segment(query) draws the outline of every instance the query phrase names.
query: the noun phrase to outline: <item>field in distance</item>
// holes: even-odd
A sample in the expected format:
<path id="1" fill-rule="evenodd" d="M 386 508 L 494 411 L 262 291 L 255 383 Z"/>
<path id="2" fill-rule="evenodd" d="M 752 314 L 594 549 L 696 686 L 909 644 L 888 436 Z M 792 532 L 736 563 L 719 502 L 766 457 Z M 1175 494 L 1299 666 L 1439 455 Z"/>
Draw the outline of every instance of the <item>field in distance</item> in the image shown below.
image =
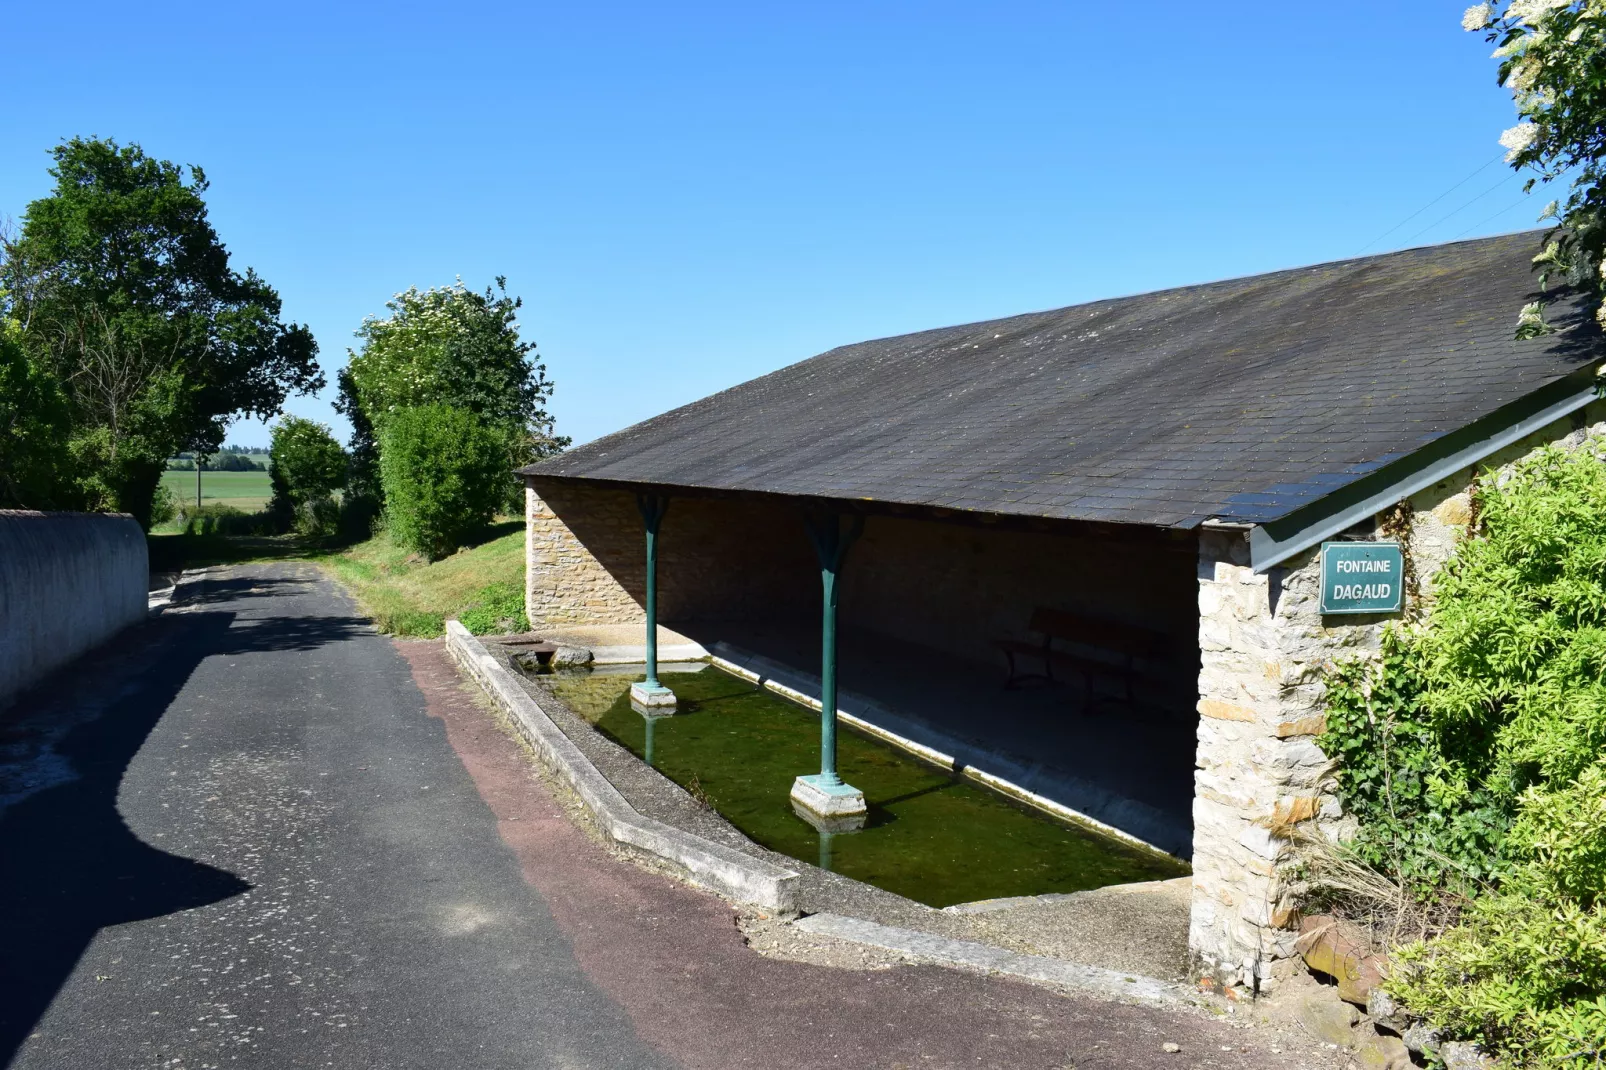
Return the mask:
<path id="1" fill-rule="evenodd" d="M 268 475 L 266 471 L 230 472 L 201 471 L 200 475 L 201 497 L 202 504 L 224 504 L 248 513 L 254 513 L 264 508 L 271 495 L 271 487 Z M 194 471 L 167 470 L 162 474 L 162 482 L 172 494 L 177 505 L 195 504 L 197 475 Z"/>

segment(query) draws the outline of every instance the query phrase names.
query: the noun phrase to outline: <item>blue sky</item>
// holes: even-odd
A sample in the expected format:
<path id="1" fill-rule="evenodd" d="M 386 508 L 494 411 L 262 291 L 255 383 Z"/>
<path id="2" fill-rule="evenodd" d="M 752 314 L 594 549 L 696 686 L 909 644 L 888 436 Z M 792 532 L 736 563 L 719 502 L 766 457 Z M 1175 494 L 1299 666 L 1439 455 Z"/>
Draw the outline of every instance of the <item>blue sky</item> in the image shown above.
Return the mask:
<path id="1" fill-rule="evenodd" d="M 15 217 L 49 188 L 47 149 L 68 135 L 107 135 L 208 172 L 212 218 L 239 268 L 252 265 L 283 294 L 286 316 L 312 326 L 332 383 L 357 325 L 398 289 L 506 276 L 555 381 L 558 429 L 580 442 L 842 343 L 1100 298 L 1531 226 L 1549 192 L 1524 197 L 1495 140 L 1515 119 L 1482 38 L 1459 30 L 1460 3 L 1417 2 L 1361 9 L 1322 4 L 1238 3 L 1222 16 L 1199 4 L 972 3 L 319 5 L 16 5 L 7 12 L 0 92 L 0 214 Z M 333 391 L 286 406 L 346 430 L 327 402 Z M 266 442 L 259 423 L 233 429 L 231 443 Z"/>

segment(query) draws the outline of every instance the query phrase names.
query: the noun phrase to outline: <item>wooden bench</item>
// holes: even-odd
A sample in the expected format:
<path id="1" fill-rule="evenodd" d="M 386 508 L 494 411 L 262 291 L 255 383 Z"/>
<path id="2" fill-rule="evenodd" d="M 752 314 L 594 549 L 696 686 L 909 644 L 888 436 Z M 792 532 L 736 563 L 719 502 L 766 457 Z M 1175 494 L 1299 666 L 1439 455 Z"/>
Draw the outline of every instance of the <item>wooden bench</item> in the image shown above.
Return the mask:
<path id="1" fill-rule="evenodd" d="M 1165 635 L 1148 629 L 1046 607 L 1036 607 L 1027 627 L 1042 637 L 1036 642 L 1009 639 L 995 640 L 995 645 L 1004 653 L 1009 667 L 1005 688 L 1010 690 L 1029 680 L 1056 681 L 1055 666 L 1081 673 L 1087 706 L 1093 705 L 1093 677 L 1101 675 L 1122 680 L 1127 702 L 1133 702 L 1133 681 L 1140 675 L 1139 664 L 1163 657 L 1168 644 Z M 1042 673 L 1022 673 L 1020 662 L 1042 664 Z"/>

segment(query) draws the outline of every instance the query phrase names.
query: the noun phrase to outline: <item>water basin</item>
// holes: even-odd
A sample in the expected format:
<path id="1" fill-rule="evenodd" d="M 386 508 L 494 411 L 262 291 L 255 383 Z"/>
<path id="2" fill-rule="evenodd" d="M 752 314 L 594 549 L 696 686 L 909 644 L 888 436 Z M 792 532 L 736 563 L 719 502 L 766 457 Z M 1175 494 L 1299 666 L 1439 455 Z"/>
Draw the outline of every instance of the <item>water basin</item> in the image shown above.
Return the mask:
<path id="1" fill-rule="evenodd" d="M 1095 830 L 1066 825 L 841 725 L 838 738 L 838 770 L 846 781 L 864 792 L 870 813 L 863 828 L 850 832 L 822 832 L 792 811 L 788 799 L 794 777 L 819 769 L 819 715 L 738 677 L 709 666 L 696 671 L 661 672 L 660 679 L 678 695 L 676 715 L 646 717 L 632 709 L 627 692 L 641 672 L 562 672 L 538 678 L 565 704 L 607 736 L 645 760 L 670 779 L 706 801 L 749 838 L 770 849 L 936 907 L 990 898 L 1085 890 L 1117 883 L 1172 878 L 1190 872 L 1184 863 L 1130 846 Z"/>

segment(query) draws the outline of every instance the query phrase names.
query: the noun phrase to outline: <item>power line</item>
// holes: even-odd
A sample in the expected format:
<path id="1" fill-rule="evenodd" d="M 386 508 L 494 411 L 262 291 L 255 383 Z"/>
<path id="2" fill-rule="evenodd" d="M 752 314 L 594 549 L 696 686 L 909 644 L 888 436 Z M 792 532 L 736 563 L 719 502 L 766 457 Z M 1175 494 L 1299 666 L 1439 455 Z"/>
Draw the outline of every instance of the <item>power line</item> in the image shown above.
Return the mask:
<path id="1" fill-rule="evenodd" d="M 1407 246 L 1417 238 L 1440 225 L 1502 187 L 1508 180 L 1503 176 L 1499 181 L 1481 193 L 1432 223 L 1413 234 L 1404 241 Z"/>
<path id="2" fill-rule="evenodd" d="M 1475 223 L 1456 235 L 1451 240 L 1456 240 L 1476 229 L 1520 206 L 1527 201 L 1529 195 L 1525 192 L 1521 198 L 1496 212 Z"/>
<path id="3" fill-rule="evenodd" d="M 1369 242 L 1358 251 L 1356 255 L 1361 254 L 1438 203 L 1494 164 L 1504 159 L 1504 153 L 1499 153 L 1452 186 Z"/>

